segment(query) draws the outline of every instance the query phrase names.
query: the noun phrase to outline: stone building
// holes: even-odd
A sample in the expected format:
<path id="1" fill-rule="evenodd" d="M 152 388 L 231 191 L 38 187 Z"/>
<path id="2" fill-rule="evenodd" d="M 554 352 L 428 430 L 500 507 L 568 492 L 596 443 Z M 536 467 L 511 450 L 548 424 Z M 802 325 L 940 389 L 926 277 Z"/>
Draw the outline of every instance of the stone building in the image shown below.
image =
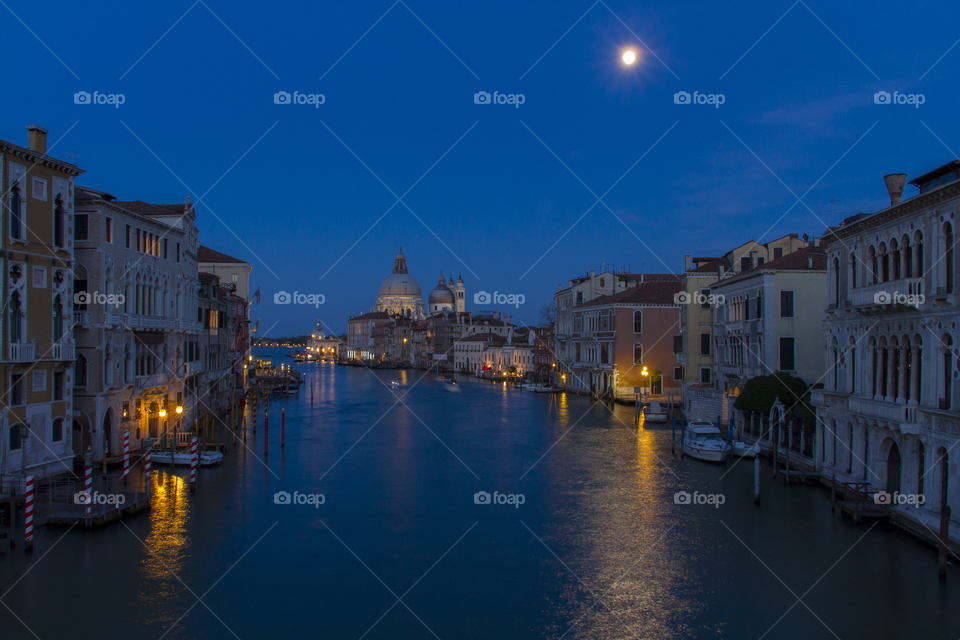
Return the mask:
<path id="1" fill-rule="evenodd" d="M 199 276 L 200 286 L 198 294 L 198 318 L 202 323 L 199 344 L 203 370 L 198 379 L 196 388 L 188 389 L 195 394 L 195 401 L 199 412 L 220 415 L 227 411 L 245 387 L 245 362 L 247 353 L 248 307 L 246 300 L 236 295 L 233 281 L 223 284 L 219 277 L 213 274 L 201 272 Z"/>
<path id="2" fill-rule="evenodd" d="M 958 291 L 957 224 L 960 219 L 960 160 L 955 160 L 914 179 L 910 184 L 920 189 L 918 194 L 901 200 L 906 174 L 885 176 L 891 205 L 873 214 L 860 214 L 849 218 L 822 238 L 828 265 L 823 331 L 826 374 L 823 389 L 812 394 L 818 417 L 816 461 L 824 476 L 842 481 L 867 483 L 870 490 L 922 496 L 922 506 L 891 505 L 894 520 L 928 538 L 939 529 L 940 510 L 947 504 L 952 508 L 951 541 L 960 544 L 960 465 L 956 464 L 960 427 L 960 295 Z"/>
<path id="3" fill-rule="evenodd" d="M 249 280 L 252 267 L 249 263 L 213 249 L 202 245 L 198 245 L 197 254 L 198 268 L 200 272 L 210 273 L 219 277 L 221 285 L 230 289 L 239 297 L 250 302 Z"/>
<path id="4" fill-rule="evenodd" d="M 185 203 L 153 205 L 142 201 L 119 201 L 111 194 L 78 186 L 77 195 L 76 265 L 74 287 L 78 303 L 74 310 L 77 349 L 75 385 L 76 404 L 73 421 L 74 447 L 78 453 L 90 448 L 96 461 L 121 455 L 123 431 L 129 431 L 132 449 L 138 449 L 146 437 L 157 439 L 173 431 L 177 405 L 185 409 L 180 418 L 183 428 L 193 423 L 193 406 L 203 365 L 199 343 L 201 324 L 198 318 L 197 233 L 195 211 L 187 196 Z"/>
<path id="5" fill-rule="evenodd" d="M 47 155 L 47 129 L 28 125 L 27 147 L 0 140 L 0 181 L 2 185 L 3 234 L 0 266 L 5 274 L 0 352 L 0 385 L 3 413 L 0 423 L 0 477 L 23 474 L 41 477 L 71 471 L 74 452 L 69 426 L 75 408 L 72 394 L 75 348 L 72 325 L 73 299 L 74 236 L 85 233 L 74 215 L 75 179 L 84 172 L 75 166 Z"/>

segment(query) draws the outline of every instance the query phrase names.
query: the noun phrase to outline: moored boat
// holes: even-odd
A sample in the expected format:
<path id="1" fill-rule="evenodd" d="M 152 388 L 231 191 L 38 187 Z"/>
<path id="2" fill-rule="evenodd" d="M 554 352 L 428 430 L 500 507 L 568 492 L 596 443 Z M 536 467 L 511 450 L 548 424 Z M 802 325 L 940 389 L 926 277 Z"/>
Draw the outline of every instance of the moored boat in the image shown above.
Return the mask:
<path id="1" fill-rule="evenodd" d="M 760 450 L 758 443 L 751 445 L 742 441 L 732 441 L 731 451 L 732 455 L 744 458 L 754 458 L 759 454 Z"/>
<path id="2" fill-rule="evenodd" d="M 694 421 L 688 424 L 685 432 L 683 444 L 683 452 L 687 455 L 701 460 L 713 462 L 725 462 L 730 455 L 731 445 L 723 440 L 719 429 L 710 422 Z"/>
<path id="3" fill-rule="evenodd" d="M 658 402 L 653 402 L 643 409 L 644 418 L 645 422 L 664 423 L 667 421 L 667 410 Z"/>
<path id="4" fill-rule="evenodd" d="M 171 452 L 169 451 L 155 451 L 151 453 L 150 458 L 152 464 L 167 465 L 182 466 L 191 466 L 191 454 L 189 450 Z M 223 458 L 223 454 L 215 451 L 198 452 L 198 465 L 201 467 L 215 466 L 221 463 Z"/>

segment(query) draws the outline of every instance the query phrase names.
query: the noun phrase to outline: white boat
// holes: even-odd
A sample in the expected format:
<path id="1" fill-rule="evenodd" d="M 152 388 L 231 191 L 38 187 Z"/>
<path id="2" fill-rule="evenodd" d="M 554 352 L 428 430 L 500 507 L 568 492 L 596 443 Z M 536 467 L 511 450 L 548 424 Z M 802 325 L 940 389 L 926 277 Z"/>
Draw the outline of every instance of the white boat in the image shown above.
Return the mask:
<path id="1" fill-rule="evenodd" d="M 170 465 L 172 458 L 174 466 L 191 466 L 191 455 L 188 449 L 174 453 L 158 451 L 151 453 L 150 458 L 152 464 L 159 465 Z M 222 453 L 214 451 L 199 452 L 198 466 L 203 467 L 215 466 L 221 463 L 223 458 Z"/>
<path id="2" fill-rule="evenodd" d="M 396 380 L 390 380 L 388 381 L 391 386 L 392 387 L 396 388 L 401 386 L 400 382 Z"/>
<path id="3" fill-rule="evenodd" d="M 646 422 L 665 423 L 667 420 L 667 411 L 657 402 L 653 402 L 643 409 L 644 418 Z"/>
<path id="4" fill-rule="evenodd" d="M 732 455 L 744 458 L 754 458 L 760 453 L 760 448 L 758 444 L 750 445 L 742 441 L 733 441 L 732 444 L 731 451 Z"/>
<path id="5" fill-rule="evenodd" d="M 684 436 L 683 451 L 686 455 L 705 461 L 718 462 L 725 462 L 729 456 L 731 449 L 730 444 L 722 439 L 720 430 L 710 422 L 694 421 L 687 425 Z"/>
<path id="6" fill-rule="evenodd" d="M 441 383 L 447 391 L 459 393 L 461 390 L 459 386 L 453 379 L 444 378 L 440 380 Z"/>

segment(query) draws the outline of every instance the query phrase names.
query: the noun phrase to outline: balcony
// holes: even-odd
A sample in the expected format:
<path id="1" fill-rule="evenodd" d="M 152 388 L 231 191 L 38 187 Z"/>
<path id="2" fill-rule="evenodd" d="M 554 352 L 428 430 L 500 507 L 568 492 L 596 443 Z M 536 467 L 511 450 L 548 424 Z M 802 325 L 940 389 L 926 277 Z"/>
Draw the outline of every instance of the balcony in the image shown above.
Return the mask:
<path id="1" fill-rule="evenodd" d="M 105 312 L 103 322 L 104 326 L 109 328 L 121 326 L 121 314 L 118 312 Z"/>
<path id="2" fill-rule="evenodd" d="M 905 434 L 919 434 L 920 422 L 917 405 L 911 405 L 895 404 L 890 402 L 854 397 L 849 397 L 849 411 L 865 418 L 872 419 L 885 426 L 899 430 Z"/>
<path id="3" fill-rule="evenodd" d="M 31 343 L 10 343 L 9 347 L 10 351 L 10 360 L 16 362 L 29 362 L 35 360 L 35 345 Z"/>
<path id="4" fill-rule="evenodd" d="M 52 349 L 52 356 L 55 361 L 71 361 L 75 360 L 75 344 L 67 342 L 58 342 L 53 344 Z"/>
<path id="5" fill-rule="evenodd" d="M 850 293 L 850 302 L 854 306 L 874 307 L 878 309 L 885 308 L 889 310 L 902 310 L 912 307 L 919 307 L 924 291 L 924 285 L 923 278 L 911 278 L 886 282 L 853 289 Z"/>
<path id="6" fill-rule="evenodd" d="M 74 320 L 75 324 L 85 326 L 89 326 L 90 322 L 90 313 L 87 311 L 78 311 L 74 313 Z"/>
<path id="7" fill-rule="evenodd" d="M 142 376 L 136 376 L 136 384 L 139 389 L 144 389 L 165 386 L 168 380 L 168 375 L 161 373 Z"/>
<path id="8" fill-rule="evenodd" d="M 184 362 L 180 370 L 182 377 L 187 377 L 201 373 L 203 369 L 203 362 L 198 360 L 199 361 Z"/>

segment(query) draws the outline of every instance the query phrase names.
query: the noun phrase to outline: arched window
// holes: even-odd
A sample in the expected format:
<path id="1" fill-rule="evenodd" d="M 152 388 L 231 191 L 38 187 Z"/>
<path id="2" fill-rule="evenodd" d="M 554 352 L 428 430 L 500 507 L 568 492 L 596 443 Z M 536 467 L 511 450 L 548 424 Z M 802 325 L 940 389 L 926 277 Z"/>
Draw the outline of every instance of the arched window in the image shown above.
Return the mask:
<path id="1" fill-rule="evenodd" d="M 634 333 L 638 334 L 643 332 L 642 312 L 639 310 L 634 311 Z"/>
<path id="2" fill-rule="evenodd" d="M 22 425 L 18 423 L 10 426 L 9 431 L 9 451 L 21 450 L 22 444 Z"/>
<path id="3" fill-rule="evenodd" d="M 87 360 L 83 354 L 78 354 L 75 364 L 75 384 L 78 386 L 86 386 L 87 382 Z"/>
<path id="4" fill-rule="evenodd" d="M 925 258 L 924 253 L 924 246 L 922 233 L 918 230 L 915 234 L 914 238 L 914 242 L 916 246 L 916 273 L 922 275 L 924 272 L 924 262 Z"/>
<path id="5" fill-rule="evenodd" d="M 642 355 L 642 344 L 634 344 L 634 365 L 641 365 L 643 360 Z"/>
<path id="6" fill-rule="evenodd" d="M 890 243 L 890 252 L 892 256 L 892 263 L 893 279 L 897 280 L 902 277 L 901 268 L 901 257 L 899 248 L 896 240 L 892 239 Z"/>
<path id="7" fill-rule="evenodd" d="M 913 267 L 913 248 L 911 245 L 909 236 L 904 235 L 901 241 L 903 249 L 903 259 L 905 275 L 906 278 L 912 278 L 914 270 Z"/>
<path id="8" fill-rule="evenodd" d="M 919 496 L 924 496 L 925 463 L 925 449 L 922 441 L 917 440 L 918 464 L 918 479 L 917 492 Z"/>
<path id="9" fill-rule="evenodd" d="M 840 291 L 840 263 L 838 259 L 834 259 L 832 264 L 833 278 L 831 295 L 833 305 L 839 307 Z"/>
<path id="10" fill-rule="evenodd" d="M 943 388 L 943 397 L 940 402 L 940 409 L 951 409 L 952 391 L 953 353 L 953 342 L 951 336 L 948 334 L 943 337 L 942 342 L 945 348 L 943 350 L 943 366 L 942 370 Z"/>
<path id="11" fill-rule="evenodd" d="M 59 342 L 63 339 L 65 330 L 64 313 L 64 308 L 61 300 L 61 296 L 57 295 L 54 299 L 53 304 L 53 342 Z"/>
<path id="12" fill-rule="evenodd" d="M 870 280 L 870 284 L 877 284 L 880 282 L 879 277 L 879 260 L 877 254 L 876 248 L 871 246 L 869 251 L 871 268 Z"/>
<path id="13" fill-rule="evenodd" d="M 881 243 L 879 246 L 880 264 L 880 282 L 888 282 L 890 279 L 890 266 L 889 255 L 885 243 Z"/>
<path id="14" fill-rule="evenodd" d="M 851 271 L 850 288 L 852 289 L 857 288 L 857 277 L 858 273 L 857 268 L 857 258 L 856 254 L 852 253 L 850 255 L 850 265 Z"/>
<path id="15" fill-rule="evenodd" d="M 945 266 L 946 272 L 945 285 L 947 293 L 953 293 L 954 289 L 954 235 L 951 223 L 945 223 L 943 230 L 946 244 L 945 253 Z"/>
<path id="16" fill-rule="evenodd" d="M 64 430 L 63 426 L 64 422 L 63 418 L 58 417 L 53 420 L 52 425 L 52 442 L 61 442 L 64 438 Z"/>
<path id="17" fill-rule="evenodd" d="M 11 189 L 10 202 L 10 232 L 11 238 L 18 239 L 22 239 L 22 199 L 19 181 L 16 181 Z"/>
<path id="18" fill-rule="evenodd" d="M 54 212 L 54 219 L 53 223 L 54 231 L 54 243 L 56 247 L 64 247 L 64 218 L 63 201 L 61 196 L 59 193 L 55 199 Z"/>
<path id="19" fill-rule="evenodd" d="M 15 292 L 11 295 L 10 308 L 10 343 L 21 343 L 23 340 L 23 313 L 21 297 L 19 292 Z"/>

